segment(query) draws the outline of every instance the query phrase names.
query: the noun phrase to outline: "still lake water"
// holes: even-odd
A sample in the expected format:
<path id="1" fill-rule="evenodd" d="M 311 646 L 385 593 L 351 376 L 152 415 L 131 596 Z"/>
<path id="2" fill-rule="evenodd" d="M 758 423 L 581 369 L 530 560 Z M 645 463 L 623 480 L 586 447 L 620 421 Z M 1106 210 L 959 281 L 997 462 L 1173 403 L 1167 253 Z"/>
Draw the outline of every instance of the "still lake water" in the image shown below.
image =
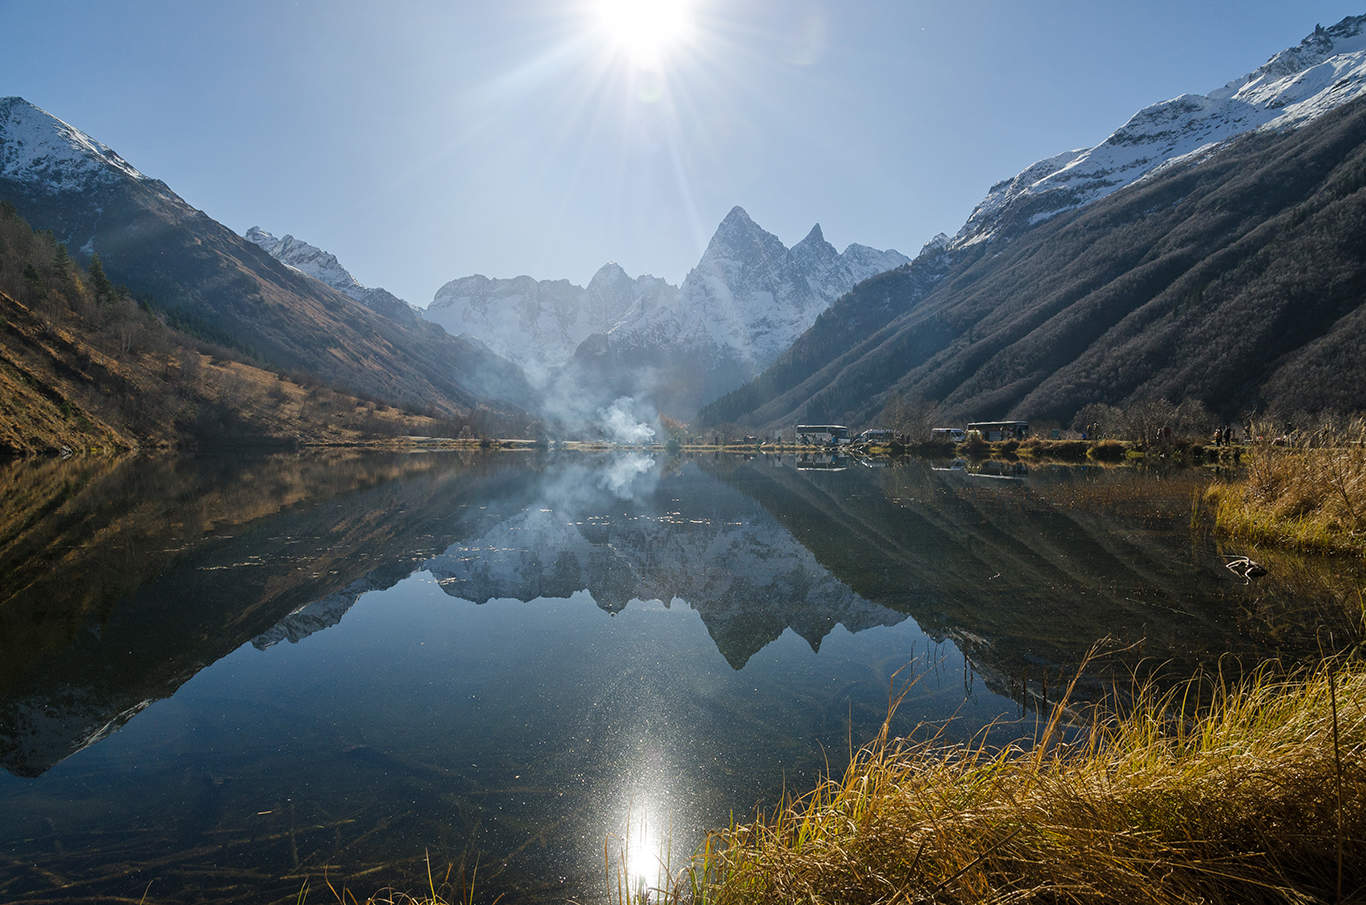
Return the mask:
<path id="1" fill-rule="evenodd" d="M 1093 698 L 1134 670 L 1179 678 L 1211 665 L 1230 673 L 1275 656 L 1290 662 L 1338 642 L 1336 617 L 1364 584 L 1353 564 L 1259 553 L 1272 567 L 1268 578 L 1246 585 L 1221 567 L 1223 550 L 1191 516 L 1204 475 L 1077 467 L 988 466 L 984 474 L 941 463 L 750 457 L 678 458 L 628 451 L 593 456 L 516 454 L 292 455 L 244 459 L 13 463 L 0 474 L 0 901 L 293 902 L 309 877 L 312 901 L 332 901 L 323 873 L 363 896 L 386 884 L 425 889 L 425 863 L 475 866 L 485 900 L 596 902 L 605 892 L 604 843 L 628 849 L 628 873 L 648 875 L 667 839 L 678 862 L 707 829 L 803 790 L 879 729 L 892 687 L 911 686 L 892 727 L 966 739 L 996 720 L 1001 740 L 1030 735 L 1042 701 L 1053 700 L 1096 640 L 1111 637 L 1110 653 L 1081 682 L 1079 695 Z"/>

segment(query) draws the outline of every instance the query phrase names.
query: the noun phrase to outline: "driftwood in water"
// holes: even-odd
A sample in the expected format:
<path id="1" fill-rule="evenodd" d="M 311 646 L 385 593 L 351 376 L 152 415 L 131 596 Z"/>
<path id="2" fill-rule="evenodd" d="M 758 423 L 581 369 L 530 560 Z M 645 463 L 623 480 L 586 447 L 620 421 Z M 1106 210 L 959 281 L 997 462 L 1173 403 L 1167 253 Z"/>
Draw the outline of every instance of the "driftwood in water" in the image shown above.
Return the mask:
<path id="1" fill-rule="evenodd" d="M 1266 575 L 1268 570 L 1260 563 L 1246 556 L 1234 556 L 1226 561 L 1225 566 L 1228 570 L 1246 581 Z"/>

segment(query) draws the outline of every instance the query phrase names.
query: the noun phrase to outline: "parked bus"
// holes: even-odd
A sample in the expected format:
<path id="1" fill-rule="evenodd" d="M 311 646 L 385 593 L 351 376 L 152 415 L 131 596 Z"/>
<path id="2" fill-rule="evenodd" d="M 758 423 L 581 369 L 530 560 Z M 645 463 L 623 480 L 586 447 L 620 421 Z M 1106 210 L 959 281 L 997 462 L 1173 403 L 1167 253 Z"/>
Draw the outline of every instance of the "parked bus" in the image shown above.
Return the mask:
<path id="1" fill-rule="evenodd" d="M 850 442 L 850 433 L 847 426 L 827 424 L 823 425 L 808 425 L 798 424 L 796 428 L 796 439 L 799 444 L 810 445 L 844 445 Z"/>

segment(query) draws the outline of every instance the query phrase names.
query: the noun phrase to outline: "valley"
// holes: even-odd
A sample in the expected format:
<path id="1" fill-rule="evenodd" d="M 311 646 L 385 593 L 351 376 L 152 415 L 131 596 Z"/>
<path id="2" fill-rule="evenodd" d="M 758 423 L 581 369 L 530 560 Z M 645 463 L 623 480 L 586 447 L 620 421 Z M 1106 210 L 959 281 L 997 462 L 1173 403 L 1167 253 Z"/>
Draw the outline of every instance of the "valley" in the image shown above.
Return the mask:
<path id="1" fill-rule="evenodd" d="M 265 4 L 157 9 L 116 1 L 103 7 L 16 5 L 0 107 L 0 892 L 4 902 L 258 903 L 696 905 L 1062 902 L 1169 905 L 1354 902 L 1366 882 L 1366 564 L 1366 15 L 1314 0 L 1303 11 L 1255 0 L 1245 9 L 962 7 L 753 3 Z"/>

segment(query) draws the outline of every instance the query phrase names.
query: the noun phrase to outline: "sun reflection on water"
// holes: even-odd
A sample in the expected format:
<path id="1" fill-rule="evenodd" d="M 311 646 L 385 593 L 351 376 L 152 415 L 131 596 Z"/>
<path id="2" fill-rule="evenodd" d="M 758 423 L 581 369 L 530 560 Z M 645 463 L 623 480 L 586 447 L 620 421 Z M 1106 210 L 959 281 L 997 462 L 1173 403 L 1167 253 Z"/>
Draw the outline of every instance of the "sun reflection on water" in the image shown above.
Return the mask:
<path id="1" fill-rule="evenodd" d="M 627 799 L 625 813 L 617 833 L 611 838 L 617 849 L 614 860 L 617 885 L 628 889 L 632 898 L 669 887 L 673 871 L 671 844 L 673 836 L 673 822 L 667 808 L 661 805 L 667 796 L 643 794 L 638 789 Z"/>

